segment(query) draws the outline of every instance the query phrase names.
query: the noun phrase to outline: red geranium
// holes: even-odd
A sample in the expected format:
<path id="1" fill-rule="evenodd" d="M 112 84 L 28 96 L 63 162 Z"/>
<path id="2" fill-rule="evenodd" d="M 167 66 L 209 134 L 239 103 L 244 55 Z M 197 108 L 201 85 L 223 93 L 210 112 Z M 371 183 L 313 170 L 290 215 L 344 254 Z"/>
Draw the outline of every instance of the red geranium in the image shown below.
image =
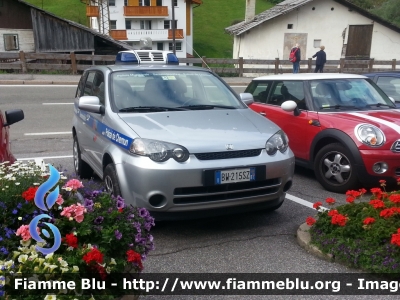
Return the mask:
<path id="1" fill-rule="evenodd" d="M 307 225 L 312 226 L 316 221 L 313 217 L 309 216 L 308 218 L 307 216 L 306 223 Z"/>
<path id="2" fill-rule="evenodd" d="M 88 264 L 93 261 L 93 262 L 102 263 L 103 261 L 103 254 L 96 248 L 92 248 L 90 251 L 83 256 L 83 260 Z"/>
<path id="3" fill-rule="evenodd" d="M 332 216 L 331 217 L 338 214 L 338 211 L 336 210 L 331 210 L 328 212 L 328 216 Z"/>
<path id="4" fill-rule="evenodd" d="M 383 187 L 387 186 L 386 185 L 386 180 L 379 180 L 380 185 Z"/>
<path id="5" fill-rule="evenodd" d="M 78 248 L 78 241 L 77 237 L 73 234 L 66 234 L 66 236 L 63 240 L 69 247 Z"/>
<path id="6" fill-rule="evenodd" d="M 22 197 L 27 201 L 31 201 L 34 200 L 36 192 L 38 188 L 39 187 L 29 187 L 27 190 L 22 193 Z"/>
<path id="7" fill-rule="evenodd" d="M 379 188 L 373 188 L 370 190 L 373 195 L 378 199 L 380 200 L 382 197 L 382 190 Z"/>
<path id="8" fill-rule="evenodd" d="M 385 205 L 383 201 L 381 200 L 372 200 L 368 203 L 371 205 L 376 209 L 381 208 L 385 208 Z"/>
<path id="9" fill-rule="evenodd" d="M 332 216 L 331 223 L 334 225 L 345 226 L 346 223 L 348 219 L 346 216 L 340 214 L 336 214 Z"/>
<path id="10" fill-rule="evenodd" d="M 350 190 L 346 192 L 347 197 L 346 200 L 348 203 L 353 203 L 355 199 L 356 199 L 362 195 L 361 189 L 360 191 Z"/>
<path id="11" fill-rule="evenodd" d="M 143 268 L 143 267 L 141 259 L 141 255 L 133 250 L 129 250 L 126 252 L 127 256 L 127 261 L 129 262 L 136 263 L 140 269 L 141 271 Z"/>
<path id="12" fill-rule="evenodd" d="M 364 219 L 363 224 L 365 225 L 369 225 L 375 222 L 375 219 L 371 217 L 368 217 Z"/>
<path id="13" fill-rule="evenodd" d="M 313 204 L 313 208 L 318 210 L 320 207 L 321 205 L 322 207 L 323 203 L 319 201 L 320 202 L 317 202 Z"/>
<path id="14" fill-rule="evenodd" d="M 328 197 L 330 198 L 328 198 L 325 200 L 327 204 L 328 203 L 329 205 L 333 205 L 335 203 L 335 199 Z"/>
<path id="15" fill-rule="evenodd" d="M 383 210 L 380 212 L 380 216 L 384 218 L 388 218 L 394 215 L 394 214 L 399 212 L 399 209 L 396 207 L 391 207 L 393 208 L 388 208 Z"/>
<path id="16" fill-rule="evenodd" d="M 394 203 L 400 203 L 400 194 L 393 194 L 389 196 L 389 200 Z"/>
<path id="17" fill-rule="evenodd" d="M 367 191 L 366 189 L 362 188 L 359 190 L 361 195 L 365 194 Z"/>
<path id="18" fill-rule="evenodd" d="M 391 243 L 392 244 L 399 246 L 400 246 L 400 229 L 398 229 L 397 232 L 398 233 L 392 234 Z"/>

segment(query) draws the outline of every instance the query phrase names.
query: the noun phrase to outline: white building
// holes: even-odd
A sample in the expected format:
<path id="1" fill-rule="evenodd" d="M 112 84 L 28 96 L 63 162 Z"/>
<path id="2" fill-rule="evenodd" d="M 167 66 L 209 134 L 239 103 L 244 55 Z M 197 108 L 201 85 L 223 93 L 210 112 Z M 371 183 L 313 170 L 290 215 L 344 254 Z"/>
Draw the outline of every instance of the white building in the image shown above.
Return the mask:
<path id="1" fill-rule="evenodd" d="M 245 21 L 226 28 L 227 33 L 234 35 L 233 58 L 266 59 L 278 59 L 288 60 L 290 50 L 297 42 L 300 46 L 302 61 L 310 58 L 318 51 L 320 46 L 324 45 L 328 60 L 338 60 L 342 58 L 359 58 L 381 60 L 399 59 L 400 28 L 344 0 L 287 0 L 255 16 L 255 0 L 248 0 L 246 10 Z"/>
<path id="2" fill-rule="evenodd" d="M 193 9 L 202 4 L 202 0 L 88 0 L 87 15 L 90 19 L 90 27 L 110 36 L 117 40 L 123 41 L 137 49 L 141 48 L 140 40 L 144 38 L 151 38 L 153 45 L 146 45 L 149 49 L 158 50 L 173 50 L 173 42 L 175 39 L 175 45 L 176 55 L 181 58 L 191 57 L 193 53 Z M 173 34 L 173 28 L 175 28 L 175 38 Z M 175 27 L 173 27 L 173 20 L 175 20 Z"/>

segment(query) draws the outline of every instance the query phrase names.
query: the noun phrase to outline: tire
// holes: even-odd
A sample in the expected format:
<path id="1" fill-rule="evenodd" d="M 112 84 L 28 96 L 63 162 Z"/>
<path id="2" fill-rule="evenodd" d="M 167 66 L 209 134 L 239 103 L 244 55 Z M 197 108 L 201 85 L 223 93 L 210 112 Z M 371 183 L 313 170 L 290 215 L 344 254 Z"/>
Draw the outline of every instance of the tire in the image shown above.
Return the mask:
<path id="1" fill-rule="evenodd" d="M 93 170 L 86 162 L 82 160 L 81 155 L 80 149 L 77 137 L 78 136 L 74 135 L 73 142 L 73 154 L 74 166 L 75 172 L 80 178 L 87 179 L 91 178 L 93 174 Z"/>
<path id="2" fill-rule="evenodd" d="M 316 177 L 319 182 L 326 190 L 337 193 L 346 193 L 348 190 L 357 189 L 359 185 L 359 181 L 355 169 L 355 162 L 349 150 L 339 143 L 325 145 L 317 154 L 314 163 L 314 170 Z"/>
<path id="3" fill-rule="evenodd" d="M 106 167 L 104 171 L 103 180 L 104 183 L 106 188 L 109 193 L 115 196 L 122 196 L 119 183 L 114 164 L 110 162 Z"/>

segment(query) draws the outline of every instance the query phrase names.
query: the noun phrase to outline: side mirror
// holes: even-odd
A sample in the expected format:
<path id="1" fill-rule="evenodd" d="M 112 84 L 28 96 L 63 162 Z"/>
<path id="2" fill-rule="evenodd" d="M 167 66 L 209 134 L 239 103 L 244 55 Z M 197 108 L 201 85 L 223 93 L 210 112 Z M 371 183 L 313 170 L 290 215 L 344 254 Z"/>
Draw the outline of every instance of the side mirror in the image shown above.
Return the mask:
<path id="1" fill-rule="evenodd" d="M 250 93 L 240 93 L 240 97 L 242 101 L 243 102 L 248 106 L 252 104 L 253 102 L 254 104 L 254 99 L 252 94 Z"/>
<path id="2" fill-rule="evenodd" d="M 285 111 L 290 112 L 294 112 L 295 117 L 296 116 L 300 115 L 300 110 L 299 110 L 296 102 L 292 100 L 287 100 L 289 101 L 286 101 L 281 104 L 281 108 Z"/>
<path id="3" fill-rule="evenodd" d="M 4 127 L 9 126 L 24 119 L 24 115 L 23 110 L 19 109 L 13 109 L 15 110 L 11 110 L 5 111 L 5 113 L 6 123 L 3 125 Z"/>
<path id="4" fill-rule="evenodd" d="M 101 114 L 104 114 L 105 110 L 103 105 L 101 105 L 99 98 L 96 96 L 83 96 L 79 98 L 78 107 L 83 110 L 89 112 Z"/>

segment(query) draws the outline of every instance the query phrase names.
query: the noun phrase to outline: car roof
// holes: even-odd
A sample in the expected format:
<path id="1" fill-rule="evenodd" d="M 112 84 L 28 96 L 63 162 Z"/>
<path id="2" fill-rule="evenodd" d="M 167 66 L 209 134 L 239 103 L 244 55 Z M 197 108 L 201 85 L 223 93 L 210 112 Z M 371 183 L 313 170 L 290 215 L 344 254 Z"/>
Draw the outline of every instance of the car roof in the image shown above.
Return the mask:
<path id="1" fill-rule="evenodd" d="M 253 79 L 254 80 L 307 80 L 330 79 L 349 79 L 349 78 L 353 79 L 357 79 L 359 78 L 364 79 L 368 78 L 366 76 L 354 74 L 332 73 L 299 73 L 295 74 L 281 74 L 265 76 L 258 77 Z"/>
<path id="2" fill-rule="evenodd" d="M 94 69 L 113 72 L 116 71 L 142 70 L 177 70 L 179 71 L 186 70 L 203 71 L 210 72 L 210 70 L 200 67 L 187 66 L 171 65 L 166 65 L 156 64 L 154 65 L 150 64 L 128 65 L 123 64 L 121 65 L 117 65 L 97 66 L 93 66 L 85 70 L 90 70 Z"/>

